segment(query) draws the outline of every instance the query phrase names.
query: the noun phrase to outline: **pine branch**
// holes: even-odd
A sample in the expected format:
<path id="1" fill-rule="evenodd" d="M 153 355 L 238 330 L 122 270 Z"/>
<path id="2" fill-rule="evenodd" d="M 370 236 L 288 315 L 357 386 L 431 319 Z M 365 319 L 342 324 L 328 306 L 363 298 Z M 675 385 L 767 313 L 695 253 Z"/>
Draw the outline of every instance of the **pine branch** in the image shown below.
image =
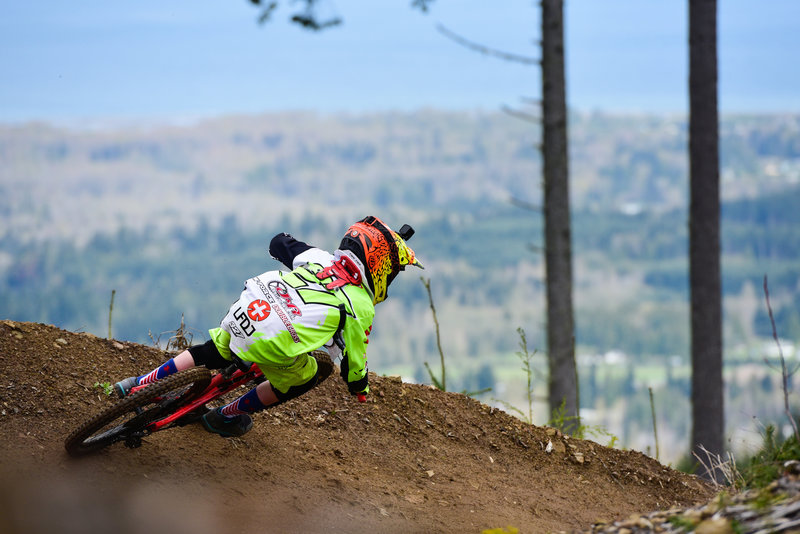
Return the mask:
<path id="1" fill-rule="evenodd" d="M 538 65 L 540 60 L 530 57 L 501 51 L 487 47 L 469 40 L 453 32 L 439 23 L 437 30 L 444 35 L 459 44 L 467 48 L 480 53 L 505 60 L 530 65 Z"/>

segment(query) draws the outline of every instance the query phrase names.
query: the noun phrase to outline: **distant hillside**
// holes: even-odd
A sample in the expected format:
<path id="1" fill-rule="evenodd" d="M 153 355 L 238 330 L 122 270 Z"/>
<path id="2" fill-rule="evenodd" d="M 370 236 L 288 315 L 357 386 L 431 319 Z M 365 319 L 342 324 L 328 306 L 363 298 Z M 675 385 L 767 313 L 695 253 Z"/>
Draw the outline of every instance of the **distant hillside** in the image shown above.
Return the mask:
<path id="1" fill-rule="evenodd" d="M 0 231 L 26 239 L 53 237 L 87 240 L 96 232 L 112 232 L 121 226 L 136 228 L 195 227 L 200 216 L 215 224 L 231 213 L 246 227 L 278 227 L 310 217 L 340 223 L 368 210 L 419 221 L 445 211 L 456 221 L 487 204 L 507 203 L 510 197 L 536 204 L 540 197 L 539 128 L 504 114 L 424 111 L 363 115 L 278 114 L 219 118 L 182 126 L 152 126 L 73 130 L 42 124 L 0 125 L 0 214 L 6 224 Z M 570 123 L 571 190 L 575 209 L 610 210 L 675 209 L 686 205 L 686 122 L 680 117 L 575 114 Z M 800 180 L 798 129 L 800 116 L 725 117 L 722 124 L 723 195 L 726 199 L 749 198 L 781 189 Z"/>

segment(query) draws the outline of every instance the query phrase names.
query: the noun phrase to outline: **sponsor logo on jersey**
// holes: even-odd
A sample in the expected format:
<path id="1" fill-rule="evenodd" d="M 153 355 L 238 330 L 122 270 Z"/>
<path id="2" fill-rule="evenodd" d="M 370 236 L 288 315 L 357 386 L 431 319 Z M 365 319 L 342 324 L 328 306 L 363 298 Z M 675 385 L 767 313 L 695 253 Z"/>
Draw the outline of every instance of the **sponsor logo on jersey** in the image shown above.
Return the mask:
<path id="1" fill-rule="evenodd" d="M 279 298 L 279 301 L 285 310 L 292 315 L 296 317 L 302 316 L 302 313 L 298 306 L 294 303 L 287 286 L 283 283 L 278 281 L 272 281 L 268 284 L 268 288 Z"/>
<path id="2" fill-rule="evenodd" d="M 247 310 L 247 314 L 249 318 L 256 322 L 264 320 L 270 315 L 271 307 L 265 300 L 257 299 L 249 303 Z"/>
<path id="3" fill-rule="evenodd" d="M 234 336 L 238 338 L 244 339 L 245 336 L 234 321 L 229 321 L 227 324 L 228 330 L 233 333 Z"/>
<path id="4" fill-rule="evenodd" d="M 237 319 L 239 325 L 242 329 L 245 335 L 250 336 L 255 332 L 255 328 L 247 315 L 240 306 L 236 310 L 233 314 L 234 318 Z"/>
<path id="5" fill-rule="evenodd" d="M 289 333 L 294 343 L 299 343 L 300 339 L 293 325 L 291 319 L 278 304 L 279 301 L 274 293 L 268 289 L 268 288 L 258 276 L 252 279 L 258 286 L 267 301 L 270 305 L 272 310 L 277 314 L 286 329 Z"/>

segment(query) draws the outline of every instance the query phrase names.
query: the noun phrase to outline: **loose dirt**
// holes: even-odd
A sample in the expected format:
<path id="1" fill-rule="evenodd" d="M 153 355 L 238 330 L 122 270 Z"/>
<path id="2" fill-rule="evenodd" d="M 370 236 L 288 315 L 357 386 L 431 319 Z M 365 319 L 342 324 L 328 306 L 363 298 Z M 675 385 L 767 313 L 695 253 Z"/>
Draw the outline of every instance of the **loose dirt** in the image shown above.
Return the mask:
<path id="1" fill-rule="evenodd" d="M 227 533 L 273 532 L 290 533 L 479 533 L 484 530 L 513 527 L 522 533 L 586 531 L 597 521 L 611 521 L 655 510 L 694 505 L 713 497 L 713 488 L 696 478 L 671 469 L 638 452 L 617 450 L 563 435 L 551 428 L 532 426 L 466 396 L 402 382 L 397 378 L 371 375 L 371 394 L 366 403 L 356 403 L 337 374 L 304 396 L 256 415 L 254 429 L 242 438 L 224 439 L 193 425 L 151 435 L 139 449 L 116 444 L 96 455 L 73 460 L 64 452 L 63 441 L 72 430 L 113 401 L 96 384 L 144 373 L 166 360 L 166 354 L 152 347 L 64 331 L 52 326 L 0 320 L 0 532 L 12 534 L 116 532 Z M 378 369 L 380 355 L 372 355 Z"/>

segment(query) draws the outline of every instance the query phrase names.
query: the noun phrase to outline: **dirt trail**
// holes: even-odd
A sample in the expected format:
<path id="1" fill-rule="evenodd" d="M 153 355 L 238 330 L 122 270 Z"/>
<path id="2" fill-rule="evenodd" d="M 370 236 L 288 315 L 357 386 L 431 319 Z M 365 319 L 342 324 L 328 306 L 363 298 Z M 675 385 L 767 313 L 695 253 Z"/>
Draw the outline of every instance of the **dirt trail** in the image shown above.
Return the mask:
<path id="1" fill-rule="evenodd" d="M 119 533 L 186 532 L 379 533 L 479 533 L 484 529 L 514 526 L 522 533 L 588 530 L 595 521 L 621 519 L 633 514 L 706 501 L 714 490 L 697 479 L 671 469 L 638 452 L 610 449 L 590 441 L 570 439 L 551 429 L 529 425 L 466 396 L 372 375 L 369 402 L 355 403 L 337 374 L 303 397 L 256 415 L 254 429 L 243 438 L 225 440 L 194 425 L 153 435 L 137 450 L 118 444 L 97 455 L 76 460 L 65 455 L 62 442 L 68 433 L 111 401 L 94 384 L 141 373 L 164 361 L 164 354 L 154 348 L 64 331 L 52 326 L 0 320 L 0 532 L 33 534 L 112 531 Z M 552 453 L 544 450 L 549 440 L 554 444 Z"/>

